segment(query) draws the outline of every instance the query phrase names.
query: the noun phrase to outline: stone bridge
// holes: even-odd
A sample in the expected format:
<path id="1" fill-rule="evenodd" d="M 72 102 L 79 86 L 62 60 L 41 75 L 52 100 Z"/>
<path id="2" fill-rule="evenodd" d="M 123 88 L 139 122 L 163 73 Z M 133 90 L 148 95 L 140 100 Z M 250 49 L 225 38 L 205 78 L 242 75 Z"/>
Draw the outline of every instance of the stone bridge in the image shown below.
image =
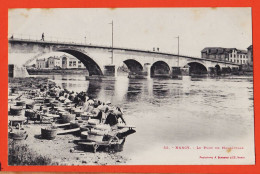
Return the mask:
<path id="1" fill-rule="evenodd" d="M 224 67 L 237 68 L 240 66 L 235 63 L 220 61 L 222 60 L 210 60 L 202 58 L 196 57 L 192 57 L 162 52 L 133 49 L 114 47 L 91 45 L 80 44 L 72 43 L 54 42 L 46 41 L 37 41 L 21 39 L 9 39 L 8 43 L 9 43 L 8 51 L 10 56 L 23 57 L 32 60 L 46 53 L 55 52 L 62 52 L 70 54 L 74 56 L 82 62 L 86 67 L 90 75 L 115 75 L 119 66 L 125 63 L 128 68 L 131 72 L 146 72 L 152 75 L 155 73 L 159 73 L 171 74 L 174 67 L 189 67 L 191 71 L 198 72 L 205 72 L 209 71 L 210 67 L 216 67 L 220 70 Z"/>

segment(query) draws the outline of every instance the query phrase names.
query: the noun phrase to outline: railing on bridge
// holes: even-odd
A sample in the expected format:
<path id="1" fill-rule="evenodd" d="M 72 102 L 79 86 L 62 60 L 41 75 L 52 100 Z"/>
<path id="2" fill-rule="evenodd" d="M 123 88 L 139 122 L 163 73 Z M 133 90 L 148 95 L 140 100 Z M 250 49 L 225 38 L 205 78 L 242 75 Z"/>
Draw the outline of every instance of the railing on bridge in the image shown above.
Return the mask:
<path id="1" fill-rule="evenodd" d="M 48 36 L 44 36 L 44 42 L 60 43 L 75 44 L 80 44 L 85 45 L 85 44 L 82 40 L 78 39 L 67 38 Z M 16 33 L 12 34 L 8 34 L 8 39 L 20 40 L 27 41 L 43 42 L 42 39 L 41 35 L 31 35 L 19 34 Z"/>
<path id="2" fill-rule="evenodd" d="M 15 34 L 8 34 L 8 39 L 27 41 L 40 42 L 56 43 L 65 44 L 80 45 L 84 46 L 103 47 L 112 48 L 112 46 L 103 45 L 99 44 L 99 45 L 83 42 L 79 39 L 65 38 L 60 37 L 44 36 L 44 41 L 42 41 L 41 35 L 33 35 L 17 34 L 13 33 Z M 161 52 L 149 50 L 142 49 L 136 48 L 118 47 L 114 47 L 114 49 L 131 50 L 135 51 L 139 51 L 153 53 L 164 54 L 177 56 L 181 57 L 185 57 L 193 59 L 206 60 L 217 61 L 217 62 L 237 65 L 241 65 L 235 62 L 210 59 L 209 59 L 198 57 L 182 54 L 183 55 L 179 55 L 175 53 L 167 52 Z"/>

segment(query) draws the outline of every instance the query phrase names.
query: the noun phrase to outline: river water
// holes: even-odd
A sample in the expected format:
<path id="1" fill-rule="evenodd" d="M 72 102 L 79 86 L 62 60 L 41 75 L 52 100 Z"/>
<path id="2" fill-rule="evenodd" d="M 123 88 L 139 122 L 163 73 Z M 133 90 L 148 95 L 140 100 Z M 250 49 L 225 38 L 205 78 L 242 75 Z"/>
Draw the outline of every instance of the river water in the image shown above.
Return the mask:
<path id="1" fill-rule="evenodd" d="M 48 77 L 53 80 L 62 87 L 72 91 L 87 91 L 88 95 L 103 101 L 109 101 L 123 109 L 125 119 L 127 123 L 136 126 L 136 133 L 127 137 L 122 154 L 130 159 L 127 164 L 242 164 L 249 164 L 254 163 L 254 121 L 253 112 L 253 77 L 232 76 L 217 78 L 192 78 L 188 76 L 184 76 L 183 80 L 163 79 L 129 79 L 124 76 L 119 76 L 113 81 L 86 81 L 84 75 L 52 75 Z M 225 150 L 209 150 L 204 147 L 223 147 L 221 146 L 243 147 L 243 150 L 233 150 L 229 155 L 237 155 L 245 157 L 244 159 L 230 160 L 205 160 L 200 156 L 210 156 L 227 155 Z M 185 146 L 187 149 L 176 149 L 176 146 Z"/>

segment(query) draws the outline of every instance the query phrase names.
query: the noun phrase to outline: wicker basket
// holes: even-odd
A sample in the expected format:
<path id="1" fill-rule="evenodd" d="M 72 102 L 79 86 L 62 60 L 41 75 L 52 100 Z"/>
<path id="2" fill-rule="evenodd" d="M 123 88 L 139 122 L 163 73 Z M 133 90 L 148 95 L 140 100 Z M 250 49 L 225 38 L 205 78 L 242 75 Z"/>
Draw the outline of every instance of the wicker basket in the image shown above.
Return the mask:
<path id="1" fill-rule="evenodd" d="M 26 110 L 25 111 L 25 117 L 29 117 L 27 118 L 31 119 L 35 118 L 35 112 L 32 110 L 28 109 Z"/>
<path id="2" fill-rule="evenodd" d="M 80 125 L 80 130 L 81 132 L 85 131 L 89 131 L 91 129 L 89 127 L 82 125 L 81 127 Z"/>
<path id="3" fill-rule="evenodd" d="M 26 104 L 26 109 L 33 109 L 34 105 L 34 103 L 30 103 Z"/>
<path id="4" fill-rule="evenodd" d="M 88 122 L 89 125 L 96 125 L 100 123 L 101 122 L 97 119 L 89 119 Z"/>
<path id="5" fill-rule="evenodd" d="M 41 134 L 42 138 L 52 140 L 53 138 L 54 140 L 57 134 L 57 128 L 42 128 L 41 130 Z"/>
<path id="6" fill-rule="evenodd" d="M 27 135 L 26 131 L 20 130 L 15 132 L 10 132 L 9 135 L 11 139 L 16 140 L 24 140 L 28 134 Z"/>
<path id="7" fill-rule="evenodd" d="M 89 120 L 89 118 L 90 116 L 86 113 L 85 112 L 81 114 L 82 121 L 83 120 Z"/>
<path id="8" fill-rule="evenodd" d="M 81 131 L 81 138 L 85 138 L 84 139 L 88 137 L 88 131 Z"/>
<path id="9" fill-rule="evenodd" d="M 23 108 L 20 106 L 12 106 L 10 109 L 10 113 L 11 115 L 15 115 L 16 116 L 21 115 L 21 112 Z"/>
<path id="10" fill-rule="evenodd" d="M 74 114 L 70 114 L 66 113 L 68 114 L 64 114 L 61 116 L 62 118 L 63 123 L 69 123 L 74 120 L 75 120 L 75 115 Z"/>
<path id="11" fill-rule="evenodd" d="M 83 112 L 84 111 L 78 109 L 73 112 L 76 114 L 76 117 L 80 117 Z"/>
<path id="12" fill-rule="evenodd" d="M 78 128 L 85 123 L 81 120 L 74 120 L 70 122 L 70 128 Z"/>
<path id="13" fill-rule="evenodd" d="M 23 101 L 17 101 L 16 104 L 16 106 L 25 106 L 25 102 Z"/>
<path id="14" fill-rule="evenodd" d="M 57 107 L 59 107 L 61 105 L 58 101 L 54 101 L 53 103 L 52 101 L 52 106 Z"/>
<path id="15" fill-rule="evenodd" d="M 55 101 L 55 99 L 53 98 L 45 98 L 44 103 L 51 103 Z"/>

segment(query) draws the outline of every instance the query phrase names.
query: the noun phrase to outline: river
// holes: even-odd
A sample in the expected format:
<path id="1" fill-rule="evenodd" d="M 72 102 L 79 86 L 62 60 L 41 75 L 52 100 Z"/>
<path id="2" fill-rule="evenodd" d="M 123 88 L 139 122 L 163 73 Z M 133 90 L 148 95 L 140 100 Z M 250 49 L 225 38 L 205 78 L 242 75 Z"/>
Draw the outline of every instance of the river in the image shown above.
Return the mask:
<path id="1" fill-rule="evenodd" d="M 184 77 L 183 80 L 163 79 L 129 79 L 124 76 L 119 76 L 113 81 L 86 81 L 84 75 L 52 75 L 48 77 L 55 81 L 57 85 L 72 91 L 87 91 L 88 95 L 103 101 L 109 101 L 123 109 L 125 119 L 127 123 L 136 126 L 136 133 L 127 137 L 122 154 L 126 156 L 130 159 L 128 164 L 238 164 L 245 163 L 250 164 L 254 162 L 254 144 L 253 89 L 253 77 L 232 76 L 217 78 L 192 78 L 188 76 Z M 207 160 L 200 158 L 203 156 L 227 155 L 225 150 L 205 150 L 206 147 L 221 147 L 224 146 L 236 146 L 244 147 L 244 150 L 234 150 L 232 155 L 246 156 L 246 159 L 236 160 Z M 186 149 L 176 149 L 176 146 L 186 147 Z"/>

